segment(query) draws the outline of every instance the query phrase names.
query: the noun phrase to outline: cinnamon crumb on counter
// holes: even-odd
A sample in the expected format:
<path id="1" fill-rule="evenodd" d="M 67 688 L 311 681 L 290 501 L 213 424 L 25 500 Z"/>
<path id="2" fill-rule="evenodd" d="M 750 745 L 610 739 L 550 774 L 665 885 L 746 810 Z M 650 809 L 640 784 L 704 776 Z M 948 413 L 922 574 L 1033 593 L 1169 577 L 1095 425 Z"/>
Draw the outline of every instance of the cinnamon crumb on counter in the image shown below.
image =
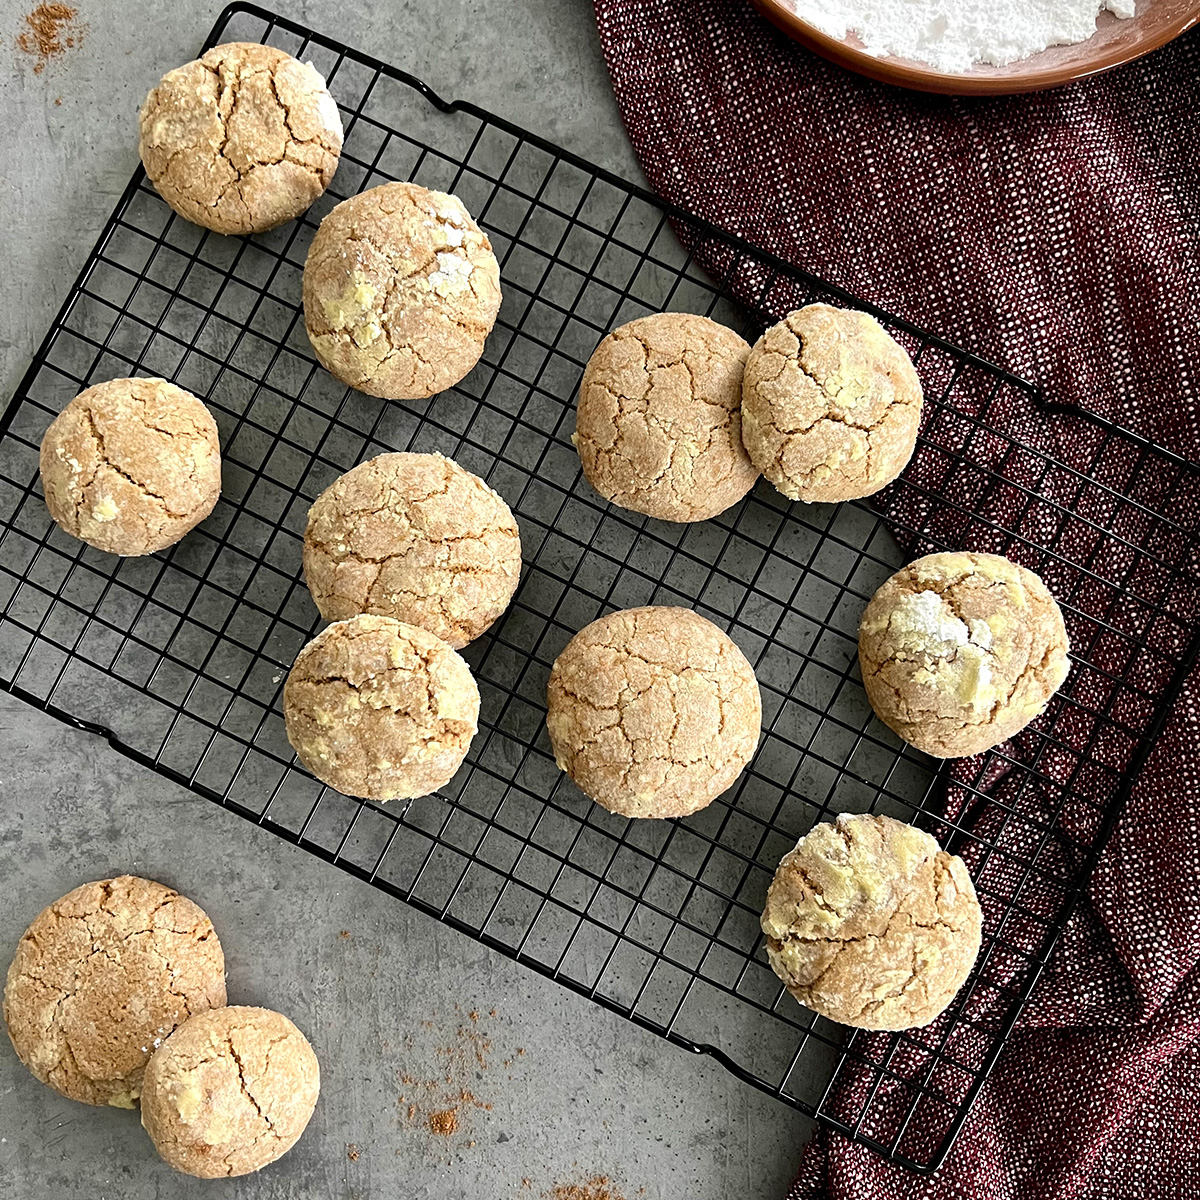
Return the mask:
<path id="1" fill-rule="evenodd" d="M 77 23 L 78 12 L 74 7 L 63 3 L 41 3 L 24 16 L 25 29 L 17 36 L 16 43 L 19 49 L 36 60 L 33 69 L 35 74 L 41 74 L 50 60 L 63 55 L 67 50 L 80 44 L 82 40 L 82 29 Z"/>

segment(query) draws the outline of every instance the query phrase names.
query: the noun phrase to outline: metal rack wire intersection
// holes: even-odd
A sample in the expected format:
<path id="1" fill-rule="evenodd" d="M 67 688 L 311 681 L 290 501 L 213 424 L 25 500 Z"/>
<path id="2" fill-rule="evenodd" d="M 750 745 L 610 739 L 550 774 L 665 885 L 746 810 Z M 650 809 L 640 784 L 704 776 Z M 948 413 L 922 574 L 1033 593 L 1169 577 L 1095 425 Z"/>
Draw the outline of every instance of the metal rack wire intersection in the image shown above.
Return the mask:
<path id="1" fill-rule="evenodd" d="M 944 1158 L 1074 906 L 1198 649 L 1191 625 L 1197 470 L 1082 414 L 1056 417 L 1057 434 L 1088 447 L 1091 470 L 1073 471 L 1056 458 L 1032 385 L 771 257 L 472 104 L 445 102 L 417 79 L 250 4 L 232 4 L 207 41 L 264 40 L 315 62 L 342 108 L 347 141 L 334 187 L 303 220 L 253 240 L 218 237 L 172 216 L 139 171 L 128 186 L 0 423 L 0 686 L 63 720 L 105 736 L 120 752 L 686 1048 L 713 1055 L 738 1076 L 915 1170 L 930 1171 Z M 466 765 L 443 794 L 395 805 L 360 803 L 322 788 L 295 764 L 281 724 L 282 679 L 319 620 L 299 573 L 306 507 L 333 478 L 368 456 L 390 449 L 441 450 L 488 479 L 518 515 L 526 561 L 512 610 L 467 652 L 484 697 L 480 731 Z M 576 384 L 595 342 L 618 322 L 665 308 L 709 313 L 752 337 L 789 308 L 818 298 L 870 308 L 912 352 L 926 388 L 928 413 L 914 465 L 886 496 L 883 505 L 791 506 L 764 484 L 720 519 L 694 526 L 663 525 L 607 506 L 583 483 L 570 439 Z M 952 1010 L 926 1031 L 853 1037 L 792 1002 L 767 967 L 756 922 L 778 859 L 812 824 L 839 811 L 880 811 L 923 824 L 969 860 L 985 909 L 984 952 Z M 753 765 L 727 796 L 685 822 L 627 822 L 592 805 L 556 770 L 544 731 L 544 684 L 555 655 L 578 628 L 604 611 L 648 602 L 690 605 L 729 630 L 755 664 L 764 699 L 764 737 Z M 856 672 L 856 621 L 872 591 L 908 554 L 970 542 L 1038 568 L 1063 603 L 1074 648 L 1072 678 L 1048 714 L 1012 744 L 952 771 L 906 747 L 872 716 Z M 500 260 L 505 302 L 480 366 L 457 387 L 425 404 L 388 404 L 341 387 L 314 364 L 298 304 L 304 253 L 320 218 L 341 198 L 394 177 L 458 193 L 490 235 Z M 44 428 L 82 386 L 135 372 L 169 377 L 203 398 L 218 418 L 225 466 L 223 497 L 209 521 L 167 554 L 122 561 L 77 544 L 50 523 L 38 485 L 37 451 Z M 723 265 L 717 282 L 700 270 L 675 233 Z"/>

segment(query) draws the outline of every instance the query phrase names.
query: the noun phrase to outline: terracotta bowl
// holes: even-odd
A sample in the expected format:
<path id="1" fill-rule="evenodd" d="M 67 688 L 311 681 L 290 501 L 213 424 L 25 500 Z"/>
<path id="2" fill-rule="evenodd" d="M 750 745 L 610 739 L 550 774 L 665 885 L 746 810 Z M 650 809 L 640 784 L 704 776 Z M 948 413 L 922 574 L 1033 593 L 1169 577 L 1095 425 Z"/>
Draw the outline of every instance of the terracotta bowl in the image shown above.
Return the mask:
<path id="1" fill-rule="evenodd" d="M 835 63 L 882 82 L 925 91 L 956 95 L 993 95 L 1018 93 L 1052 88 L 1123 65 L 1167 43 L 1200 22 L 1200 0 L 1138 0 L 1134 17 L 1120 20 L 1107 11 L 1099 16 L 1097 32 L 1087 41 L 1068 46 L 1051 47 L 1028 58 L 1002 67 L 979 65 L 964 73 L 945 73 L 910 59 L 869 55 L 858 38 L 852 34 L 843 39 L 832 38 L 798 17 L 782 0 L 750 0 L 759 11 L 796 40 Z"/>

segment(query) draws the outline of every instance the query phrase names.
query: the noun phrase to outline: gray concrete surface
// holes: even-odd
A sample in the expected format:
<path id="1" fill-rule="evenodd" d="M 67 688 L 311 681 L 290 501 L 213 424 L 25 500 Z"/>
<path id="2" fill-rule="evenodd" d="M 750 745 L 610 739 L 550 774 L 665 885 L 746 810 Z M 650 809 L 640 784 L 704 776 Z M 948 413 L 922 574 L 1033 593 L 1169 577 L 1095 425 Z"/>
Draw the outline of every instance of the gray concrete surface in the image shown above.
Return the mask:
<path id="1" fill-rule="evenodd" d="M 269 1004 L 291 1014 L 311 1038 L 323 1063 L 323 1097 L 307 1135 L 289 1156 L 257 1177 L 205 1184 L 174 1175 L 157 1160 L 133 1113 L 89 1109 L 61 1099 L 27 1075 L 7 1046 L 0 1047 L 0 1197 L 96 1200 L 109 1197 L 383 1198 L 541 1197 L 562 1183 L 608 1174 L 626 1197 L 753 1198 L 781 1195 L 807 1133 L 807 1122 L 704 1060 L 690 1056 L 127 761 L 104 744 L 0 695 L 0 958 L 40 907 L 83 880 L 127 870 L 165 880 L 195 898 L 213 917 L 227 952 L 230 1001 Z M 142 97 L 164 69 L 192 56 L 222 5 L 214 0 L 77 0 L 84 40 L 38 73 L 16 42 L 31 0 L 0 0 L 0 214 L 6 269 L 0 273 L 0 396 L 6 401 L 135 164 L 134 118 Z M 587 0 L 307 0 L 280 9 L 427 78 L 444 93 L 477 101 L 631 178 L 638 174 L 616 112 Z M 463 1109 L 461 1130 L 450 1140 L 429 1134 L 425 1117 L 447 1097 L 446 1074 L 480 1101 Z"/>

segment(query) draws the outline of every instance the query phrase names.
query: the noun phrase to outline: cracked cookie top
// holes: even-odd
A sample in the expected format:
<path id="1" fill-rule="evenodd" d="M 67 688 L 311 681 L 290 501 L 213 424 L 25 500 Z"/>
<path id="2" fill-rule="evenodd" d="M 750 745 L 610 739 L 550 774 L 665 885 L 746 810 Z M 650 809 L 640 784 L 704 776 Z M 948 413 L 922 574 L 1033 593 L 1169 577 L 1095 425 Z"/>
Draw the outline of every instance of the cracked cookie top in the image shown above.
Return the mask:
<path id="1" fill-rule="evenodd" d="M 287 736 L 304 766 L 323 782 L 345 794 L 379 801 L 428 795 L 449 782 L 461 764 L 477 729 L 480 701 L 478 688 L 465 660 L 442 640 L 421 628 L 385 616 L 361 615 L 329 626 L 302 649 L 288 677 L 283 694 Z"/>
<path id="2" fill-rule="evenodd" d="M 141 1092 L 144 1069 L 156 1047 L 189 1015 L 225 1004 L 224 957 L 211 921 L 196 904 L 159 883 L 128 875 L 81 885 L 42 911 L 23 934 L 7 973 L 2 1011 L 17 1055 L 34 1076 L 68 1098 L 91 1104 L 133 1108 Z"/>
<path id="3" fill-rule="evenodd" d="M 908 742 L 939 758 L 975 755 L 1012 737 L 1042 712 L 1067 676 L 1069 645 L 1061 610 L 1038 575 L 998 555 L 971 553 L 939 553 L 920 558 L 897 572 L 881 586 L 865 610 L 859 631 L 859 658 L 868 699 L 880 719 Z"/>
<path id="4" fill-rule="evenodd" d="M 961 858 L 944 852 L 929 834 L 886 816 L 840 814 L 834 823 L 818 823 L 782 860 L 769 889 L 762 921 L 770 964 L 795 1000 L 832 1020 L 865 1029 L 896 1030 L 927 1025 L 947 1007 L 971 971 L 981 946 L 982 915 L 971 878 Z"/>
<path id="5" fill-rule="evenodd" d="M 755 753 L 761 724 L 761 700 L 753 669 L 737 645 L 719 628 L 690 610 L 671 607 L 645 607 L 614 612 L 591 623 L 576 635 L 557 658 L 549 677 L 547 726 L 557 764 L 591 798 L 609 810 L 630 817 L 682 817 L 703 808 L 730 787 Z"/>
<path id="6" fill-rule="evenodd" d="M 141 1121 L 161 1157 L 176 1170 L 202 1178 L 237 1176 L 256 1171 L 281 1157 L 300 1138 L 316 1106 L 320 1083 L 318 1062 L 312 1047 L 292 1021 L 277 1012 L 257 1007 L 231 1006 L 196 1015 L 183 1023 L 155 1052 L 146 1071 L 141 1107 Z"/>
<path id="7" fill-rule="evenodd" d="M 896 479 L 911 458 L 919 428 L 923 399 L 920 381 L 907 354 L 871 315 L 816 303 L 793 312 L 762 335 L 749 354 L 744 375 L 742 397 L 742 438 L 755 467 L 787 497 L 808 502 L 834 502 L 869 496 Z"/>
<path id="8" fill-rule="evenodd" d="M 52 517 L 66 532 L 103 551 L 126 556 L 146 555 L 174 544 L 212 512 L 221 491 L 221 465 L 217 426 L 206 406 L 193 395 L 162 379 L 126 378 L 95 385 L 78 394 L 49 426 L 40 448 L 40 471 L 46 502 Z"/>
<path id="9" fill-rule="evenodd" d="M 389 616 L 424 628 L 458 649 L 482 634 L 507 608 L 520 577 L 521 553 L 518 525 L 504 500 L 481 479 L 441 454 L 389 453 L 360 464 L 327 487 L 309 511 L 303 556 L 305 578 L 322 617 L 336 622 L 361 613 Z"/>
<path id="10" fill-rule="evenodd" d="M 306 328 L 318 360 L 339 380 L 366 393 L 388 399 L 421 399 L 457 384 L 477 363 L 498 314 L 501 298 L 498 265 L 489 241 L 456 197 L 399 181 L 372 188 L 337 205 L 322 222 L 309 250 L 302 281 Z"/>
<path id="11" fill-rule="evenodd" d="M 251 43 L 230 43 L 210 49 L 203 57 L 168 72 L 147 97 L 140 114 L 139 151 L 149 179 L 169 206 L 188 220 L 223 234 L 247 234 L 265 231 L 303 214 L 327 188 L 338 166 L 343 137 L 339 111 L 317 70 L 272 47 Z"/>
<path id="12" fill-rule="evenodd" d="M 743 446 L 741 427 L 741 383 L 749 345 L 731 330 L 707 318 L 683 313 L 662 313 L 636 319 L 610 333 L 598 345 L 586 367 L 579 393 L 575 442 L 586 479 L 599 494 L 617 505 L 661 520 L 684 522 L 707 520 L 728 509 L 753 487 L 758 474 Z"/>

